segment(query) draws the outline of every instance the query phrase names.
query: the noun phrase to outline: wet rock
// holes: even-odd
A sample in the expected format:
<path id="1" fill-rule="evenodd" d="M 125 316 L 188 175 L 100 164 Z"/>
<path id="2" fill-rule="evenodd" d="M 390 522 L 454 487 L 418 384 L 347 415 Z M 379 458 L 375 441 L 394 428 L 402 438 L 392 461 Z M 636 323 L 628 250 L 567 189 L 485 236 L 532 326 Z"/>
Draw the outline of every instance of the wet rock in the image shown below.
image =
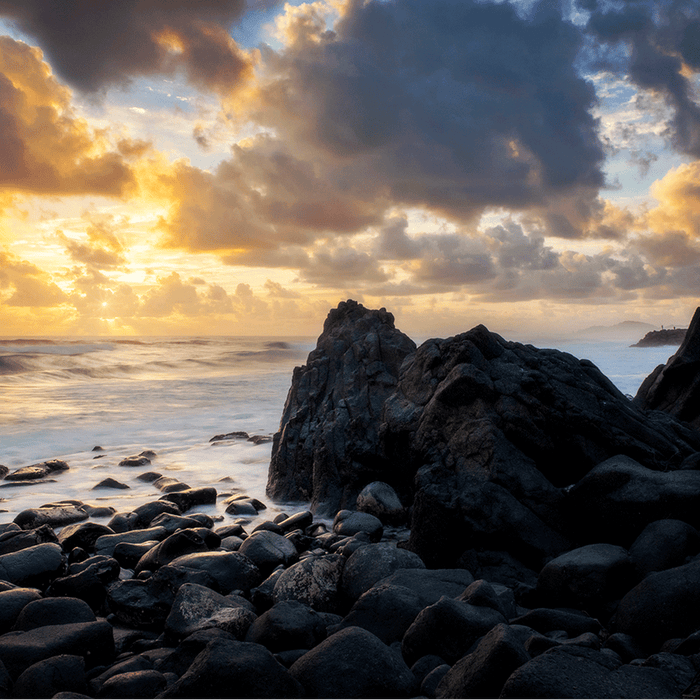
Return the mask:
<path id="1" fill-rule="evenodd" d="M 475 606 L 443 596 L 437 603 L 423 609 L 405 633 L 402 642 L 402 651 L 407 661 L 413 663 L 421 657 L 430 654 L 442 657 L 448 664 L 453 664 L 468 652 L 474 642 L 499 624 L 507 622 L 501 614 L 490 608 Z"/>
<path id="2" fill-rule="evenodd" d="M 191 530 L 178 530 L 147 552 L 139 561 L 134 569 L 135 573 L 145 570 L 153 570 L 170 563 L 180 557 L 197 552 L 203 552 L 208 551 L 208 547 L 200 535 Z"/>
<path id="3" fill-rule="evenodd" d="M 57 625 L 81 622 L 94 622 L 96 618 L 91 608 L 82 600 L 74 598 L 64 597 L 66 598 L 45 598 L 29 602 L 21 611 L 14 625 L 13 630 L 26 631 L 47 625 Z"/>
<path id="4" fill-rule="evenodd" d="M 104 555 L 111 556 L 114 552 L 115 548 L 119 543 L 126 542 L 134 544 L 139 544 L 144 542 L 153 540 L 160 541 L 166 538 L 169 532 L 163 527 L 148 528 L 109 535 L 104 535 L 98 538 L 95 543 L 95 552 L 99 555 Z"/>
<path id="5" fill-rule="evenodd" d="M 634 399 L 635 403 L 646 409 L 654 409 L 664 411 L 700 429 L 700 308 L 697 308 L 684 339 L 677 352 L 663 365 L 658 366 L 643 382 Z"/>
<path id="6" fill-rule="evenodd" d="M 635 583 L 632 563 L 628 551 L 619 546 L 608 544 L 594 544 L 578 548 L 559 556 L 546 564 L 539 575 L 537 589 L 542 598 L 554 607 L 571 607 L 594 611 L 606 610 L 606 603 L 619 599 Z"/>
<path id="7" fill-rule="evenodd" d="M 469 585 L 457 599 L 473 605 L 489 607 L 499 612 L 507 619 L 513 618 L 517 615 L 515 602 L 512 591 L 507 587 L 496 584 L 492 584 L 487 581 L 481 579 Z"/>
<path id="8" fill-rule="evenodd" d="M 248 630 L 245 641 L 261 644 L 274 653 L 296 649 L 311 649 L 326 637 L 326 626 L 323 616 L 308 606 L 296 601 L 290 600 L 277 603 L 255 620 Z"/>
<path id="9" fill-rule="evenodd" d="M 700 560 L 682 566 L 650 574 L 621 599 L 616 615 L 615 630 L 632 636 L 651 649 L 658 649 L 663 641 L 676 637 L 683 638 L 700 628 L 700 599 L 697 595 L 700 585 Z"/>
<path id="10" fill-rule="evenodd" d="M 292 665 L 290 672 L 294 678 L 300 682 L 308 696 L 331 698 L 364 697 L 412 697 L 417 689 L 414 676 L 399 655 L 368 631 L 358 627 L 349 627 L 332 635 L 311 650 Z"/>
<path id="11" fill-rule="evenodd" d="M 107 477 L 96 484 L 91 490 L 108 489 L 112 489 L 121 490 L 130 489 L 129 485 L 110 477 Z"/>
<path id="12" fill-rule="evenodd" d="M 185 583 L 179 589 L 165 624 L 165 629 L 169 639 L 178 642 L 194 632 L 209 627 L 218 627 L 224 629 L 239 640 L 245 637 L 249 627 L 257 619 L 255 614 L 206 587 L 197 584 Z"/>
<path id="13" fill-rule="evenodd" d="M 4 478 L 8 481 L 31 481 L 45 478 L 51 474 L 68 470 L 69 466 L 65 461 L 53 459 L 28 466 L 22 467 L 8 474 Z"/>
<path id="14" fill-rule="evenodd" d="M 225 510 L 226 514 L 237 516 L 257 516 L 258 511 L 250 501 L 246 499 L 239 499 L 229 502 Z"/>
<path id="15" fill-rule="evenodd" d="M 113 516 L 116 512 L 115 508 L 111 506 L 95 506 L 88 504 L 83 504 L 80 508 L 92 518 L 104 518 Z"/>
<path id="16" fill-rule="evenodd" d="M 201 527 L 202 523 L 198 519 L 169 513 L 162 513 L 155 518 L 151 523 L 151 527 L 164 527 L 169 534 L 173 534 L 175 531 L 188 528 L 192 529 L 193 528 Z"/>
<path id="17" fill-rule="evenodd" d="M 163 513 L 168 513 L 178 515 L 182 515 L 182 510 L 176 503 L 166 500 L 159 500 L 149 502 L 138 507 L 133 511 L 130 518 L 133 529 L 149 528 L 152 521 L 159 515 Z"/>
<path id="18" fill-rule="evenodd" d="M 88 519 L 88 514 L 78 507 L 71 505 L 62 506 L 31 508 L 23 510 L 14 518 L 14 522 L 20 526 L 23 530 L 28 530 L 37 528 L 43 525 L 48 525 L 54 528 L 62 527 L 74 523 L 83 521 Z"/>
<path id="19" fill-rule="evenodd" d="M 512 674 L 503 687 L 501 698 L 547 697 L 552 698 L 564 697 L 575 698 L 643 698 L 679 697 L 680 693 L 672 677 L 660 669 L 620 664 L 605 653 L 570 645 L 556 647 L 540 655 L 523 665 Z"/>
<path id="20" fill-rule="evenodd" d="M 337 613 L 342 607 L 342 603 L 339 588 L 342 573 L 345 563 L 345 558 L 340 555 L 325 555 L 308 557 L 296 563 L 283 572 L 275 584 L 273 594 L 274 601 L 295 600 L 303 603 L 319 612 L 326 612 Z"/>
<path id="21" fill-rule="evenodd" d="M 38 589 L 17 587 L 9 590 L 0 591 L 0 634 L 10 631 L 14 625 L 23 608 L 32 601 L 41 600 L 41 593 Z"/>
<path id="22" fill-rule="evenodd" d="M 106 681 L 102 686 L 99 694 L 99 698 L 155 698 L 167 688 L 167 678 L 161 673 L 152 669 L 143 670 L 127 672 L 115 675 Z"/>
<path id="23" fill-rule="evenodd" d="M 16 681 L 13 690 L 13 698 L 53 698 L 58 692 L 86 693 L 87 689 L 85 673 L 85 661 L 82 656 L 76 655 L 62 654 L 39 661 L 22 672 Z"/>
<path id="24" fill-rule="evenodd" d="M 484 698 L 499 697 L 504 684 L 515 670 L 530 660 L 529 654 L 525 650 L 523 644 L 517 634 L 506 624 L 499 624 L 483 637 L 473 652 L 462 658 L 447 672 L 436 689 L 436 698 L 458 698 L 479 697 Z"/>
<path id="25" fill-rule="evenodd" d="M 21 530 L 16 523 L 11 523 L 15 529 L 9 529 L 0 535 L 0 555 L 16 552 L 29 547 L 49 542 L 58 542 L 58 539 L 53 530 L 50 526 L 44 525 L 32 530 Z"/>
<path id="26" fill-rule="evenodd" d="M 325 516 L 355 505 L 358 494 L 367 483 L 376 480 L 392 481 L 384 475 L 397 467 L 380 456 L 379 430 L 384 402 L 396 387 L 401 363 L 416 346 L 407 336 L 395 329 L 393 316 L 385 310 L 371 311 L 353 301 L 347 301 L 330 312 L 315 350 L 310 353 L 306 365 L 295 369 L 291 389 L 286 402 L 281 422 L 282 430 L 274 436 L 267 492 L 270 497 L 282 501 L 311 501 L 313 511 Z"/>
<path id="27" fill-rule="evenodd" d="M 176 504 L 182 513 L 186 512 L 196 506 L 216 503 L 217 491 L 212 487 L 205 487 L 203 488 L 193 488 L 165 494 L 161 499 Z"/>
<path id="28" fill-rule="evenodd" d="M 230 640 L 232 641 L 212 641 L 200 652 L 184 675 L 163 693 L 160 697 L 169 698 L 189 698 L 193 697 L 224 698 L 230 697 L 232 688 L 238 696 L 252 698 L 296 698 L 302 696 L 302 688 L 286 669 L 276 661 L 270 652 L 261 645 Z"/>
<path id="29" fill-rule="evenodd" d="M 383 524 L 398 524 L 404 521 L 406 517 L 406 511 L 394 489 L 389 485 L 380 481 L 374 481 L 363 488 L 357 498 L 356 507 L 358 511 L 368 513 L 378 518 Z"/>
<path id="30" fill-rule="evenodd" d="M 189 569 L 202 570 L 208 573 L 217 583 L 220 590 L 224 595 L 237 590 L 248 591 L 263 581 L 259 570 L 249 558 L 237 552 L 228 552 L 218 551 L 212 552 L 195 553 L 179 557 L 171 562 L 173 566 Z"/>
<path id="31" fill-rule="evenodd" d="M 147 580 L 128 579 L 112 583 L 107 590 L 107 599 L 111 610 L 121 624 L 138 629 L 162 629 L 169 613 L 175 596 L 168 586 L 158 586 Z"/>
<path id="32" fill-rule="evenodd" d="M 154 540 L 149 540 L 142 543 L 118 542 L 113 551 L 113 557 L 119 564 L 123 568 L 134 570 L 140 559 L 149 551 L 159 543 Z"/>
<path id="33" fill-rule="evenodd" d="M 474 582 L 474 578 L 470 572 L 465 569 L 435 569 L 413 568 L 400 568 L 385 578 L 378 581 L 375 585 L 395 585 L 409 588 L 418 594 L 424 607 L 435 603 L 443 596 L 457 598 L 464 592 L 466 588 Z"/>
<path id="34" fill-rule="evenodd" d="M 155 487 L 163 493 L 167 493 L 186 490 L 191 488 L 190 486 L 172 477 L 162 476 L 152 482 Z"/>
<path id="35" fill-rule="evenodd" d="M 163 475 L 159 473 L 154 471 L 149 471 L 141 474 L 136 477 L 137 480 L 146 482 L 147 483 L 151 483 L 155 481 Z"/>
<path id="36" fill-rule="evenodd" d="M 682 521 L 670 519 L 663 519 L 649 524 L 635 540 L 630 549 L 630 556 L 634 566 L 640 578 L 650 573 L 676 567 L 685 564 L 688 557 L 696 555 L 700 550 L 700 533 L 693 527 Z"/>
<path id="37" fill-rule="evenodd" d="M 114 654 L 114 642 L 111 625 L 104 621 L 45 626 L 24 632 L 11 632 L 0 637 L 0 659 L 12 677 L 16 678 L 25 670 L 39 661 L 63 654 L 83 656 L 87 668 L 111 662 Z"/>
<path id="38" fill-rule="evenodd" d="M 304 530 L 312 525 L 313 521 L 313 514 L 307 510 L 296 513 L 281 520 L 277 523 L 283 532 L 287 533 L 298 529 Z"/>
<path id="39" fill-rule="evenodd" d="M 85 601 L 95 612 L 100 610 L 106 598 L 106 586 L 119 577 L 120 569 L 118 562 L 111 557 L 96 556 L 78 564 L 71 565 L 68 576 L 57 578 L 53 581 L 48 591 L 51 595 L 75 597 Z"/>
<path id="40" fill-rule="evenodd" d="M 74 524 L 64 527 L 58 535 L 58 541 L 67 553 L 75 547 L 80 547 L 88 552 L 94 552 L 97 539 L 105 535 L 114 534 L 113 530 L 105 525 L 92 522 L 83 522 L 85 523 Z"/>
<path id="41" fill-rule="evenodd" d="M 289 566 L 298 556 L 297 550 L 293 543 L 283 536 L 270 531 L 256 531 L 243 541 L 238 551 L 249 558 L 258 568 L 263 576 L 268 576 L 278 565 Z"/>
<path id="42" fill-rule="evenodd" d="M 0 556 L 0 579 L 13 583 L 17 585 L 42 588 L 58 574 L 63 564 L 62 550 L 58 544 L 50 543 L 45 543 L 26 548 L 20 551 Z"/>
<path id="43" fill-rule="evenodd" d="M 123 459 L 119 462 L 119 466 L 135 467 L 147 465 L 151 463 L 151 459 L 150 457 L 142 453 L 138 455 L 134 455 L 127 457 Z"/>
<path id="44" fill-rule="evenodd" d="M 249 434 L 244 431 L 235 431 L 225 434 L 220 434 L 216 435 L 209 440 L 210 443 L 227 441 L 236 439 L 245 440 L 249 440 Z"/>
<path id="45" fill-rule="evenodd" d="M 376 583 L 399 569 L 424 569 L 425 565 L 419 556 L 407 550 L 397 548 L 394 544 L 385 542 L 363 546 L 350 556 L 344 568 L 342 579 L 342 588 L 345 594 L 352 600 L 356 600 Z"/>
<path id="46" fill-rule="evenodd" d="M 341 510 L 336 514 L 333 525 L 333 531 L 337 534 L 343 536 L 353 536 L 361 532 L 366 532 L 372 542 L 379 542 L 383 533 L 383 526 L 381 521 L 376 517 L 368 513 L 346 510 Z"/>

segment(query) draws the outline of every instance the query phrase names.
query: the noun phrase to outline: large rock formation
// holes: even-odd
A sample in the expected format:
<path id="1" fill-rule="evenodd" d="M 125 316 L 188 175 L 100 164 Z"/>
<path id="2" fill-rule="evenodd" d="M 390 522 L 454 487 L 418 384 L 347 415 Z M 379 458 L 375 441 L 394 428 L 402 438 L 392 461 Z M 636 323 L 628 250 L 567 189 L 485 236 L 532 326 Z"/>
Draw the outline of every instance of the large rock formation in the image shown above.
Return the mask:
<path id="1" fill-rule="evenodd" d="M 656 409 L 665 411 L 680 419 L 700 428 L 700 306 L 696 311 L 681 346 L 665 365 L 659 365 L 642 384 L 635 398 L 636 403 L 646 409 Z"/>
<path id="2" fill-rule="evenodd" d="M 313 511 L 330 515 L 347 506 L 354 507 L 357 495 L 371 480 L 391 481 L 391 472 L 397 467 L 382 457 L 379 445 L 379 430 L 384 403 L 396 387 L 400 366 L 406 356 L 415 350 L 414 342 L 395 328 L 393 315 L 384 310 L 371 311 L 354 301 L 341 302 L 328 316 L 315 350 L 311 352 L 305 366 L 295 368 L 291 386 L 283 412 L 280 432 L 275 435 L 267 489 L 268 495 L 278 500 L 297 500 L 312 501 Z"/>
<path id="3" fill-rule="evenodd" d="M 585 541 L 586 521 L 567 517 L 566 490 L 598 464 L 618 454 L 627 455 L 648 470 L 673 470 L 700 448 L 700 435 L 663 412 L 646 412 L 623 396 L 592 363 L 555 350 L 544 350 L 508 341 L 480 326 L 453 338 L 428 340 L 412 353 L 412 341 L 395 329 L 392 316 L 384 311 L 368 311 L 354 302 L 346 302 L 330 313 L 318 345 L 305 367 L 296 369 L 279 433 L 275 437 L 267 493 L 278 500 L 312 500 L 314 509 L 348 507 L 360 489 L 374 478 L 389 483 L 412 509 L 410 547 L 430 566 L 462 565 L 474 550 L 506 551 L 533 568 L 571 548 L 572 543 Z"/>

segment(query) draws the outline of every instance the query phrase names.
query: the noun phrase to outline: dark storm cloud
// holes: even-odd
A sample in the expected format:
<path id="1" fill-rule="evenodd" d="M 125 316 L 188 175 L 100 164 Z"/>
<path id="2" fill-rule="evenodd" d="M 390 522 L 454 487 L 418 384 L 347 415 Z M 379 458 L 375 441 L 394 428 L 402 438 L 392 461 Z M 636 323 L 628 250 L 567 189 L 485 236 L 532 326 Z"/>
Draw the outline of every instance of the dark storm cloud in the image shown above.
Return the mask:
<path id="1" fill-rule="evenodd" d="M 655 0 L 636 0 L 623 4 L 606 1 L 585 4 L 587 9 L 593 10 L 587 27 L 599 40 L 610 45 L 626 45 L 629 51 L 617 53 L 617 69 L 628 74 L 630 79 L 641 88 L 655 91 L 663 95 L 668 105 L 674 109 L 674 115 L 669 124 L 669 134 L 674 145 L 681 152 L 700 158 L 700 110 L 692 97 L 690 84 L 681 71 L 683 62 L 694 71 L 700 71 L 700 8 L 696 0 L 674 0 L 662 3 Z"/>
<path id="2" fill-rule="evenodd" d="M 535 12 L 531 19 L 521 19 L 510 4 L 479 3 L 469 0 L 402 0 L 354 2 L 332 32 L 319 32 L 312 42 L 304 34 L 279 53 L 268 51 L 263 55 L 274 76 L 262 91 L 267 104 L 260 117 L 289 137 L 342 162 L 347 176 L 384 189 L 392 200 L 467 219 L 491 205 L 524 208 L 545 201 L 549 195 L 566 193 L 585 187 L 595 192 L 602 184 L 603 148 L 597 135 L 597 123 L 589 111 L 595 100 L 593 87 L 577 75 L 573 64 L 582 39 L 579 30 L 552 11 Z"/>
<path id="3" fill-rule="evenodd" d="M 246 9 L 244 0 L 0 0 L 0 15 L 14 21 L 19 29 L 38 41 L 53 67 L 66 80 L 84 91 L 94 91 L 111 84 L 127 82 L 132 77 L 170 70 L 174 65 L 184 64 L 191 82 L 212 89 L 233 85 L 247 65 L 246 60 L 231 40 L 226 29 Z M 181 52 L 178 58 L 171 53 L 162 39 L 165 32 L 176 40 Z"/>

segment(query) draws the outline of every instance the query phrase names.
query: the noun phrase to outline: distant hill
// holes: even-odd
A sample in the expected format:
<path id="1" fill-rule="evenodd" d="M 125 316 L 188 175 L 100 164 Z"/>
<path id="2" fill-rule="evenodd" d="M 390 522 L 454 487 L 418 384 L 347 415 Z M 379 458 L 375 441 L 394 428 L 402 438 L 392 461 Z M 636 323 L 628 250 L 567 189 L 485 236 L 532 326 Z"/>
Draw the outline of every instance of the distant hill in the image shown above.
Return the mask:
<path id="1" fill-rule="evenodd" d="M 644 334 L 654 329 L 653 325 L 642 322 L 628 320 L 609 326 L 597 325 L 588 327 L 577 332 L 576 336 L 582 338 L 587 338 L 599 340 L 621 340 L 625 341 L 638 339 Z"/>
<path id="2" fill-rule="evenodd" d="M 666 345 L 680 345 L 683 341 L 686 335 L 687 329 L 673 329 L 653 330 L 649 332 L 640 340 L 630 347 L 654 347 Z"/>

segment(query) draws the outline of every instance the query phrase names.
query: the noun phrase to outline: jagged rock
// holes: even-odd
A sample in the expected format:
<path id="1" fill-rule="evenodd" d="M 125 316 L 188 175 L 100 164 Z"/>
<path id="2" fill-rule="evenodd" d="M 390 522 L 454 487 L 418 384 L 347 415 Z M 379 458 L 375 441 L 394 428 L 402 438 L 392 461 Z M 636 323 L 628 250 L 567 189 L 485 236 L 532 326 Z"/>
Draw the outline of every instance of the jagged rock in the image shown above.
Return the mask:
<path id="1" fill-rule="evenodd" d="M 346 301 L 329 313 L 315 350 L 311 352 L 305 366 L 295 368 L 291 387 L 284 409 L 279 432 L 274 435 L 267 491 L 271 498 L 284 501 L 312 501 L 312 511 L 329 516 L 341 509 L 354 507 L 359 491 L 374 480 L 393 481 L 385 475 L 404 466 L 385 460 L 379 448 L 379 429 L 384 402 L 396 387 L 400 366 L 406 356 L 415 350 L 415 343 L 394 327 L 394 317 L 385 310 L 371 311 L 354 301 Z"/>
<path id="2" fill-rule="evenodd" d="M 290 674 L 301 683 L 308 697 L 335 698 L 351 698 L 412 697 L 417 689 L 414 676 L 401 657 L 370 632 L 358 627 L 349 627 L 334 634 L 305 654 L 290 667 Z"/>
<path id="3" fill-rule="evenodd" d="M 635 403 L 646 409 L 655 409 L 664 411 L 700 429 L 700 306 L 694 315 L 680 348 L 664 365 L 660 365 L 644 380 L 634 399 Z"/>

